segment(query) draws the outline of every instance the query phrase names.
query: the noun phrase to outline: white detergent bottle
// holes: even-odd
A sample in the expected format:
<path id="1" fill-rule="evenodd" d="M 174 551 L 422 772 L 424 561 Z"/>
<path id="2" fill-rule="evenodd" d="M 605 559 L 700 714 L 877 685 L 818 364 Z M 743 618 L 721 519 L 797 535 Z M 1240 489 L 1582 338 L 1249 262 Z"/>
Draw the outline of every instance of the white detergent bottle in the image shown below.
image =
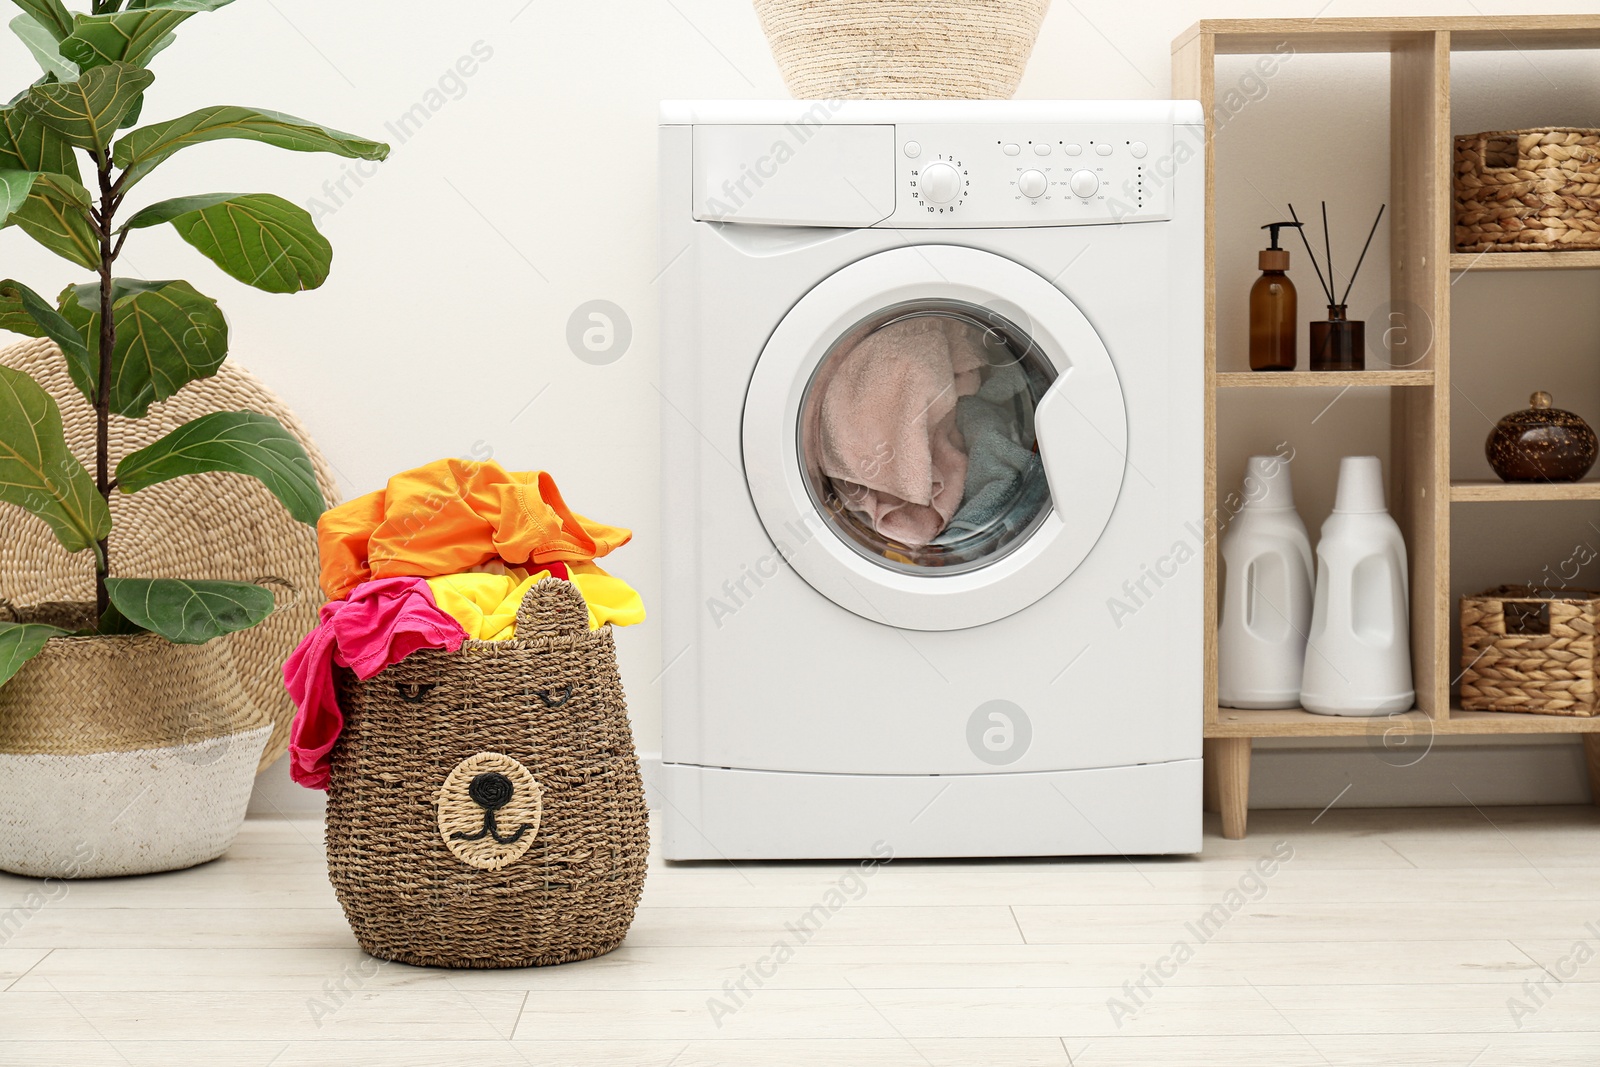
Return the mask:
<path id="1" fill-rule="evenodd" d="M 1314 611 L 1303 676 L 1301 700 L 1305 710 L 1331 715 L 1374 716 L 1409 710 L 1414 704 L 1409 642 L 1407 553 L 1399 527 L 1386 511 L 1380 460 L 1372 455 L 1342 459 L 1334 510 L 1324 525 L 1317 549 L 1317 579 Z"/>
<path id="2" fill-rule="evenodd" d="M 1242 509 L 1229 525 L 1219 544 L 1226 571 L 1218 643 L 1218 695 L 1221 706 L 1246 709 L 1278 709 L 1298 707 L 1306 643 L 1312 612 L 1312 554 L 1306 528 L 1294 506 L 1288 459 L 1274 455 L 1249 458 Z"/>

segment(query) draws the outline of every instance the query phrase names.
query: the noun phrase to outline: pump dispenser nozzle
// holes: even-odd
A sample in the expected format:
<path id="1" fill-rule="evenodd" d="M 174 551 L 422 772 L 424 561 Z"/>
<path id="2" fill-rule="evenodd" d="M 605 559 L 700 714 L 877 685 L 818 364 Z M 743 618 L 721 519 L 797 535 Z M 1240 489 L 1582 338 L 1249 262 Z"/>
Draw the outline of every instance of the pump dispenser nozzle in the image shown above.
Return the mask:
<path id="1" fill-rule="evenodd" d="M 1287 251 L 1279 247 L 1279 230 L 1284 227 L 1299 228 L 1303 224 L 1293 221 L 1282 221 L 1263 225 L 1261 228 L 1270 231 L 1270 248 L 1261 251 L 1259 259 L 1259 269 L 1280 271 L 1289 269 L 1289 256 Z"/>

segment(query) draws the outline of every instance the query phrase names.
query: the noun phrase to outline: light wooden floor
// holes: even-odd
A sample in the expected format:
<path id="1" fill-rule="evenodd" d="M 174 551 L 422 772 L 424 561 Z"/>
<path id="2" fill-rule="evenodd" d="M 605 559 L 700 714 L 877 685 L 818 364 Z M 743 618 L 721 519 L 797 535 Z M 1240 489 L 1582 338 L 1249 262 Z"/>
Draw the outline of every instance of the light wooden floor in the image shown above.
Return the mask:
<path id="1" fill-rule="evenodd" d="M 252 820 L 224 860 L 169 876 L 77 883 L 0 934 L 0 1063 L 11 1067 L 204 1064 L 341 1067 L 769 1064 L 800 1067 L 1099 1065 L 1573 1067 L 1600 1065 L 1600 809 L 1576 808 L 1340 811 L 1316 812 L 1254 812 L 1247 841 L 1208 837 L 1203 858 L 1123 861 L 890 863 L 834 915 L 733 1012 L 713 1018 L 708 1006 L 841 879 L 843 863 L 654 866 L 630 939 L 609 957 L 547 970 L 460 973 L 377 964 L 358 951 L 326 882 L 317 823 Z M 40 883 L 0 875 L 0 911 L 22 902 Z M 1294 853 L 1266 879 L 1248 875 L 1278 841 Z M 1158 966 L 1171 974 L 1138 990 L 1123 990 Z M 1160 962 L 1183 940 L 1193 955 L 1180 965 Z"/>

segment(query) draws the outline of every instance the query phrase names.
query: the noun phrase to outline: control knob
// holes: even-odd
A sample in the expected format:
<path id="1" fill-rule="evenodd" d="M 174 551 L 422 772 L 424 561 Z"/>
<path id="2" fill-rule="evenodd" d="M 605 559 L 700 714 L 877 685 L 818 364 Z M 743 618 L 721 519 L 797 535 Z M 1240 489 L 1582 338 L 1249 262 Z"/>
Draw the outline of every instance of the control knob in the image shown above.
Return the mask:
<path id="1" fill-rule="evenodd" d="M 945 204 L 955 199 L 962 189 L 962 176 L 954 165 L 944 162 L 934 162 L 922 168 L 920 176 L 920 188 L 923 201 L 935 204 Z"/>
<path id="2" fill-rule="evenodd" d="M 1098 189 L 1100 184 L 1099 177 L 1091 170 L 1079 170 L 1072 175 L 1069 182 L 1071 190 L 1078 197 L 1087 198 L 1093 196 Z"/>
<path id="3" fill-rule="evenodd" d="M 1037 198 L 1046 192 L 1048 185 L 1047 177 L 1039 170 L 1027 170 L 1018 177 L 1018 189 L 1025 196 L 1032 198 Z"/>

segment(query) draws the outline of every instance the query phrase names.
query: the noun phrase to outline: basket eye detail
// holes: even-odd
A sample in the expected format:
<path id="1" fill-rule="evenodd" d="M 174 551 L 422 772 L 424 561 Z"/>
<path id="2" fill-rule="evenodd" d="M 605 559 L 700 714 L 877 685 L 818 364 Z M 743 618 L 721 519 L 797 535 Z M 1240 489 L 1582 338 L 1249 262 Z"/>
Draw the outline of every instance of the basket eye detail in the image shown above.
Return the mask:
<path id="1" fill-rule="evenodd" d="M 535 693 L 548 708 L 559 708 L 569 701 L 573 693 L 573 687 L 569 682 L 557 697 L 553 698 L 548 690 L 536 690 Z"/>
<path id="2" fill-rule="evenodd" d="M 460 762 L 446 778 L 437 795 L 437 819 L 440 836 L 453 855 L 465 865 L 492 872 L 517 861 L 529 850 L 537 835 L 542 815 L 542 789 L 527 768 L 509 755 L 483 751 Z"/>
<path id="3" fill-rule="evenodd" d="M 402 700 L 408 703 L 422 703 L 431 691 L 436 687 L 437 683 L 403 683 L 396 683 L 397 691 Z"/>

